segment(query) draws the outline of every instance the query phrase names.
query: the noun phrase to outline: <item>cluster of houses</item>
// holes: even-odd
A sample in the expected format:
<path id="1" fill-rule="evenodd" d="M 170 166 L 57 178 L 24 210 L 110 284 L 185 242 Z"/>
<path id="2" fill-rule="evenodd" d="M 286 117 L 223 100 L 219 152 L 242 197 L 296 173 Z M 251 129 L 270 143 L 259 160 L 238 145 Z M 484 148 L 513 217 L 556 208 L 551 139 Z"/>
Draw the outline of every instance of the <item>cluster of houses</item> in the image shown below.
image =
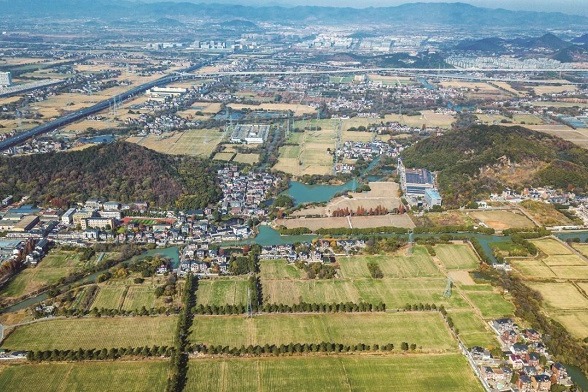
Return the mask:
<path id="1" fill-rule="evenodd" d="M 261 204 L 267 199 L 270 190 L 275 189 L 279 186 L 281 179 L 269 173 L 263 172 L 250 172 L 246 174 L 242 173 L 236 165 L 228 165 L 218 171 L 218 176 L 221 188 L 223 191 L 223 198 L 219 205 L 219 212 L 223 214 L 229 214 L 235 216 L 245 216 L 249 217 L 254 216 L 260 217 L 266 215 L 267 211 Z"/>
<path id="2" fill-rule="evenodd" d="M 497 335 L 502 347 L 503 354 L 507 358 L 496 358 L 492 356 L 489 350 L 477 346 L 470 349 L 470 357 L 475 363 L 479 370 L 479 374 L 483 382 L 493 390 L 500 391 L 539 392 L 550 391 L 551 387 L 556 384 L 567 386 L 571 386 L 572 382 L 565 367 L 560 363 L 550 361 L 550 356 L 539 332 L 531 328 L 521 329 L 508 317 L 494 320 L 489 323 L 492 329 Z"/>
<path id="3" fill-rule="evenodd" d="M 361 142 L 347 141 L 334 152 L 336 158 L 335 171 L 339 173 L 349 173 L 354 170 L 355 165 L 350 163 L 345 163 L 344 160 L 353 160 L 362 159 L 367 162 L 370 162 L 377 157 L 382 156 L 397 157 L 403 148 L 393 141 L 389 143 L 379 140 L 376 140 L 368 142 Z"/>

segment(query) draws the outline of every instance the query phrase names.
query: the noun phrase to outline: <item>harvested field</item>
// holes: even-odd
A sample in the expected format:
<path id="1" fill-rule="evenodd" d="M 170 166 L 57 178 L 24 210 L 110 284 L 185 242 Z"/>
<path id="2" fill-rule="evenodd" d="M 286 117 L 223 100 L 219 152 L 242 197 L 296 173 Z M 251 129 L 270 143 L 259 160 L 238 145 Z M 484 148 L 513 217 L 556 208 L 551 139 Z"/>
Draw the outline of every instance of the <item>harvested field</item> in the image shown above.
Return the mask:
<path id="1" fill-rule="evenodd" d="M 126 140 L 129 142 L 135 143 L 158 152 L 174 155 L 185 155 L 207 157 L 214 151 L 225 135 L 217 129 L 199 129 L 197 130 L 189 130 L 182 132 L 174 132 L 160 136 L 154 135 L 150 135 L 143 137 L 131 137 Z"/>
<path id="2" fill-rule="evenodd" d="M 121 285 L 107 285 L 100 288 L 98 293 L 96 297 L 90 308 L 119 309 L 125 296 L 128 287 Z"/>
<path id="3" fill-rule="evenodd" d="M 478 211 L 472 211 L 468 212 L 468 215 L 475 219 L 496 230 L 503 230 L 511 228 L 528 228 L 535 227 L 534 223 L 531 220 L 521 213 L 517 211 L 493 210 L 484 211 L 483 209 Z"/>
<path id="4" fill-rule="evenodd" d="M 468 271 L 452 270 L 453 271 L 448 271 L 448 277 L 450 277 L 454 283 L 457 283 L 461 285 L 475 285 L 475 282 L 471 276 Z"/>
<path id="5" fill-rule="evenodd" d="M 233 161 L 241 163 L 249 164 L 253 165 L 259 162 L 259 154 L 246 154 L 238 153 L 233 160 Z"/>
<path id="6" fill-rule="evenodd" d="M 205 114 L 214 114 L 218 113 L 221 109 L 221 103 L 200 102 L 196 102 L 190 107 Z"/>
<path id="7" fill-rule="evenodd" d="M 376 216 L 331 217 L 317 218 L 306 218 L 280 219 L 276 220 L 276 225 L 280 226 L 284 226 L 289 229 L 295 228 L 306 227 L 314 231 L 323 228 L 364 228 L 387 227 L 393 227 L 414 228 L 415 226 L 408 214 L 397 215 L 391 214 L 386 215 Z"/>
<path id="8" fill-rule="evenodd" d="M 214 155 L 213 160 L 222 161 L 232 161 L 236 154 L 231 152 L 219 152 Z"/>
<path id="9" fill-rule="evenodd" d="M 588 298 L 581 294 L 579 290 L 571 283 L 542 283 L 526 282 L 531 288 L 540 292 L 544 300 L 546 307 L 550 310 L 571 310 L 569 309 L 586 310 L 588 307 Z"/>
<path id="10" fill-rule="evenodd" d="M 512 259 L 511 263 L 515 269 L 522 274 L 525 279 L 548 279 L 556 277 L 555 273 L 546 265 L 540 260 L 528 259 Z"/>
<path id="11" fill-rule="evenodd" d="M 574 223 L 571 220 L 555 209 L 554 205 L 536 201 L 526 200 L 519 204 L 527 211 L 527 213 L 542 225 L 547 226 L 551 226 L 570 225 Z"/>
<path id="12" fill-rule="evenodd" d="M 584 310 L 580 310 L 578 311 L 570 311 L 550 312 L 551 316 L 558 321 L 575 337 L 579 339 L 584 339 L 588 337 L 588 311 Z"/>
<path id="13" fill-rule="evenodd" d="M 574 251 L 560 241 L 556 239 L 552 238 L 545 238 L 538 240 L 530 240 L 534 245 L 544 253 L 548 255 L 572 255 Z"/>

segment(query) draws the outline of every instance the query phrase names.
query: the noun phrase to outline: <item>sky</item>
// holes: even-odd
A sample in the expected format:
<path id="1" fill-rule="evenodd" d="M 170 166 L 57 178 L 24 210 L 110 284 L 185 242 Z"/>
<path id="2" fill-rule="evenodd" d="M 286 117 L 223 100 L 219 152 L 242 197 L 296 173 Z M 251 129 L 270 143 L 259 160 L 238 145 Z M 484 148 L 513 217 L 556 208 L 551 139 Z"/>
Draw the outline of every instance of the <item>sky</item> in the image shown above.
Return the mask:
<path id="1" fill-rule="evenodd" d="M 331 0 L 138 0 L 145 2 L 170 1 L 188 1 L 196 3 L 222 3 L 252 5 L 284 5 L 286 6 L 299 5 L 342 6 L 359 8 L 385 6 L 393 6 L 405 3 L 424 2 L 452 2 L 447 0 L 422 0 L 420 1 L 412 0 L 339 0 L 335 1 Z M 462 2 L 481 7 L 494 8 L 502 8 L 514 10 L 523 10 L 553 12 L 556 11 L 571 14 L 584 15 L 588 15 L 588 0 L 463 0 Z"/>

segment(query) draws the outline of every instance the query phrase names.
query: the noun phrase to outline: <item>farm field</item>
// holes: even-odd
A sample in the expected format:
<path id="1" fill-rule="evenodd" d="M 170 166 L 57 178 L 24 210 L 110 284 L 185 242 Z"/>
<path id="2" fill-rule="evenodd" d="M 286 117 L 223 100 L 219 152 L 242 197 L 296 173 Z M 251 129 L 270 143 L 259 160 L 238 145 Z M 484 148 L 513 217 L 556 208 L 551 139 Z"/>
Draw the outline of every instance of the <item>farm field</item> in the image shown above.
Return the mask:
<path id="1" fill-rule="evenodd" d="M 583 255 L 588 257 L 588 244 L 576 243 L 572 243 L 571 246 Z"/>
<path id="2" fill-rule="evenodd" d="M 306 105 L 295 104 L 279 103 L 263 103 L 259 105 L 235 104 L 233 103 L 226 106 L 230 107 L 236 110 L 246 109 L 255 110 L 278 111 L 293 111 L 295 116 L 301 116 L 307 114 L 312 114 L 316 113 L 316 108 Z"/>
<path id="3" fill-rule="evenodd" d="M 210 279 L 203 279 L 199 281 L 196 294 L 197 304 L 208 305 L 218 305 L 220 306 L 229 304 L 236 305 L 243 305 L 247 304 L 247 291 L 248 283 L 246 279 L 240 278 L 214 278 Z"/>
<path id="4" fill-rule="evenodd" d="M 270 279 L 281 279 L 288 278 L 297 279 L 303 276 L 304 272 L 292 264 L 291 264 L 284 260 L 261 260 L 260 263 L 260 273 L 261 279 L 267 280 Z"/>
<path id="5" fill-rule="evenodd" d="M 487 226 L 495 229 L 496 230 L 502 230 L 512 228 L 528 228 L 536 226 L 531 220 L 519 212 L 501 210 L 487 211 L 483 211 L 472 211 L 468 213 L 471 217 L 482 222 Z"/>
<path id="6" fill-rule="evenodd" d="M 492 292 L 479 292 L 472 291 L 464 293 L 474 304 L 480 311 L 483 317 L 486 319 L 498 318 L 513 315 L 515 309 L 513 304 L 505 299 L 501 294 Z"/>
<path id="7" fill-rule="evenodd" d="M 535 240 L 531 240 L 532 243 L 544 253 L 548 255 L 569 255 L 574 254 L 572 250 L 558 240 L 551 238 L 544 238 L 546 239 Z"/>
<path id="8" fill-rule="evenodd" d="M 87 391 L 110 391 L 114 392 L 125 391 L 161 391 L 165 389 L 169 366 L 167 361 L 141 361 L 126 362 L 122 361 L 110 362 L 103 361 L 101 362 L 60 363 L 50 363 L 18 365 L 5 365 L 0 367 L 0 390 L 16 392 L 22 391 L 41 390 L 47 392 Z"/>
<path id="9" fill-rule="evenodd" d="M 460 211 L 450 210 L 451 211 L 435 212 L 429 212 L 424 215 L 426 222 L 422 226 L 429 226 L 427 225 L 436 226 L 459 225 L 474 225 L 474 220 L 470 216 Z"/>
<path id="10" fill-rule="evenodd" d="M 394 215 L 396 214 L 387 214 L 389 215 L 371 216 L 336 217 L 330 217 L 308 218 L 304 217 L 300 218 L 279 219 L 274 222 L 279 226 L 284 225 L 287 229 L 306 227 L 314 231 L 323 228 L 358 228 L 389 227 L 413 228 L 416 226 L 408 214 Z"/>
<path id="11" fill-rule="evenodd" d="M 230 161 L 237 155 L 233 152 L 219 152 L 214 155 L 213 159 L 219 161 Z"/>
<path id="12" fill-rule="evenodd" d="M 339 356 L 299 358 L 223 359 L 219 360 L 199 359 L 190 360 L 186 390 L 227 391 L 237 390 L 244 391 L 355 391 L 415 391 L 432 392 L 436 391 L 475 392 L 484 391 L 469 367 L 464 357 L 459 354 L 446 354 L 431 356 L 419 355 L 397 356 L 374 356 L 368 355 L 351 357 Z"/>
<path id="13" fill-rule="evenodd" d="M 426 248 L 419 246 L 415 246 L 412 255 L 408 256 L 404 255 L 404 249 L 394 255 L 357 256 L 346 258 L 340 258 L 338 261 L 340 265 L 340 275 L 344 278 L 371 278 L 367 266 L 368 262 L 377 262 L 385 277 L 390 278 L 431 277 L 441 277 L 442 275 L 427 252 Z"/>
<path id="14" fill-rule="evenodd" d="M 333 150 L 335 146 L 336 132 L 333 123 L 329 120 L 314 120 L 309 122 L 303 121 L 295 122 L 294 126 L 304 128 L 305 126 L 320 127 L 322 130 L 307 130 L 303 132 L 292 133 L 289 139 L 289 143 L 295 143 L 299 146 L 284 146 L 280 148 L 280 153 L 278 162 L 274 165 L 274 169 L 288 173 L 294 176 L 301 176 L 307 174 L 318 174 L 322 175 L 331 174 L 333 169 L 333 163 L 332 156 L 328 153 L 327 149 Z"/>
<path id="15" fill-rule="evenodd" d="M 458 311 L 451 311 L 449 314 L 459 332 L 459 336 L 467 347 L 479 346 L 486 348 L 499 345 L 492 331 L 491 333 L 488 329 L 485 322 L 481 319 L 471 310 L 460 310 Z"/>
<path id="16" fill-rule="evenodd" d="M 588 311 L 584 310 L 580 310 L 576 311 L 558 311 L 550 312 L 550 316 L 551 316 L 558 321 L 574 336 L 579 339 L 584 339 L 588 337 Z"/>
<path id="17" fill-rule="evenodd" d="M 388 308 L 403 308 L 406 304 L 431 303 L 443 305 L 447 308 L 459 308 L 468 307 L 467 303 L 460 296 L 454 295 L 450 298 L 445 298 L 443 294 L 446 286 L 446 279 L 440 278 L 364 279 L 357 278 L 352 280 L 342 280 L 338 279 L 332 280 L 262 280 L 264 301 L 268 303 L 280 303 L 292 305 L 303 301 L 311 303 L 354 302 L 362 301 L 372 303 L 384 302 Z"/>
<path id="18" fill-rule="evenodd" d="M 220 345 L 234 347 L 252 345 L 300 343 L 319 343 L 323 341 L 347 344 L 381 344 L 393 343 L 398 348 L 403 341 L 413 343 L 427 351 L 437 352 L 455 350 L 457 346 L 439 312 L 366 313 L 298 314 L 277 314 L 261 315 L 250 318 L 242 316 L 198 316 L 193 324 L 191 336 L 192 343 L 203 343 L 209 345 Z"/>
<path id="19" fill-rule="evenodd" d="M 119 309 L 125 297 L 127 291 L 127 287 L 122 285 L 105 285 L 100 288 L 96 297 L 90 308 Z"/>
<path id="20" fill-rule="evenodd" d="M 59 249 L 53 249 L 36 267 L 28 267 L 19 273 L 0 293 L 0 298 L 16 298 L 32 292 L 46 285 L 57 283 L 59 279 L 85 266 L 86 262 L 80 262 L 80 253 L 73 251 L 63 251 Z M 96 259 L 92 259 L 92 262 Z"/>
<path id="21" fill-rule="evenodd" d="M 536 290 L 542 295 L 546 308 L 548 312 L 552 310 L 574 310 L 572 309 L 585 310 L 588 308 L 588 298 L 584 297 L 572 283 L 541 283 L 527 282 L 527 285 Z"/>
<path id="22" fill-rule="evenodd" d="M 174 155 L 187 155 L 194 156 L 209 157 L 224 137 L 223 133 L 215 129 L 197 129 L 180 132 L 174 132 L 167 134 L 166 137 L 155 135 L 150 135 L 143 137 L 131 137 L 126 140 L 128 141 L 162 153 Z"/>
<path id="23" fill-rule="evenodd" d="M 248 164 L 252 164 L 250 165 L 256 164 L 259 160 L 259 154 L 245 154 L 239 153 L 235 156 L 234 161 L 236 162 Z"/>
<path id="24" fill-rule="evenodd" d="M 91 348 L 106 348 L 136 346 L 172 345 L 177 321 L 177 316 L 160 316 L 158 317 L 143 317 L 139 319 L 134 317 L 60 319 L 40 322 L 16 328 L 3 342 L 2 347 L 18 350 L 37 350 Z"/>
<path id="25" fill-rule="evenodd" d="M 556 277 L 555 273 L 546 265 L 541 260 L 529 259 L 512 259 L 511 262 L 515 270 L 522 274 L 525 279 L 550 279 Z"/>
<path id="26" fill-rule="evenodd" d="M 469 244 L 439 244 L 434 247 L 437 256 L 446 269 L 451 270 L 472 270 L 477 268 L 480 263 L 477 256 L 471 248 Z"/>
<path id="27" fill-rule="evenodd" d="M 540 224 L 544 226 L 550 226 L 569 225 L 574 223 L 559 211 L 557 211 L 553 205 L 535 201 L 527 200 L 519 204 L 527 211 L 527 213 L 531 216 Z"/>
<path id="28" fill-rule="evenodd" d="M 218 113 L 221 109 L 222 106 L 221 103 L 201 102 L 196 102 L 192 104 L 191 108 L 201 112 L 205 114 L 214 114 Z"/>

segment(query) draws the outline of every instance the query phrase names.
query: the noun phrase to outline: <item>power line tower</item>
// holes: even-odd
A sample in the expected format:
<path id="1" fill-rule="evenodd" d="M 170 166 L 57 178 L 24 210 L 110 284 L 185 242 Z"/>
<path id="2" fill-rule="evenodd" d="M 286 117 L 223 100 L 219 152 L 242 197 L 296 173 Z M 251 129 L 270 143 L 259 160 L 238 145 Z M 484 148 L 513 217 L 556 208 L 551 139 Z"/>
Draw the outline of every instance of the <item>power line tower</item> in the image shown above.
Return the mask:
<path id="1" fill-rule="evenodd" d="M 444 297 L 448 298 L 451 297 L 452 293 L 452 287 L 453 283 L 451 278 L 449 276 L 447 279 L 446 287 L 444 293 Z"/>

